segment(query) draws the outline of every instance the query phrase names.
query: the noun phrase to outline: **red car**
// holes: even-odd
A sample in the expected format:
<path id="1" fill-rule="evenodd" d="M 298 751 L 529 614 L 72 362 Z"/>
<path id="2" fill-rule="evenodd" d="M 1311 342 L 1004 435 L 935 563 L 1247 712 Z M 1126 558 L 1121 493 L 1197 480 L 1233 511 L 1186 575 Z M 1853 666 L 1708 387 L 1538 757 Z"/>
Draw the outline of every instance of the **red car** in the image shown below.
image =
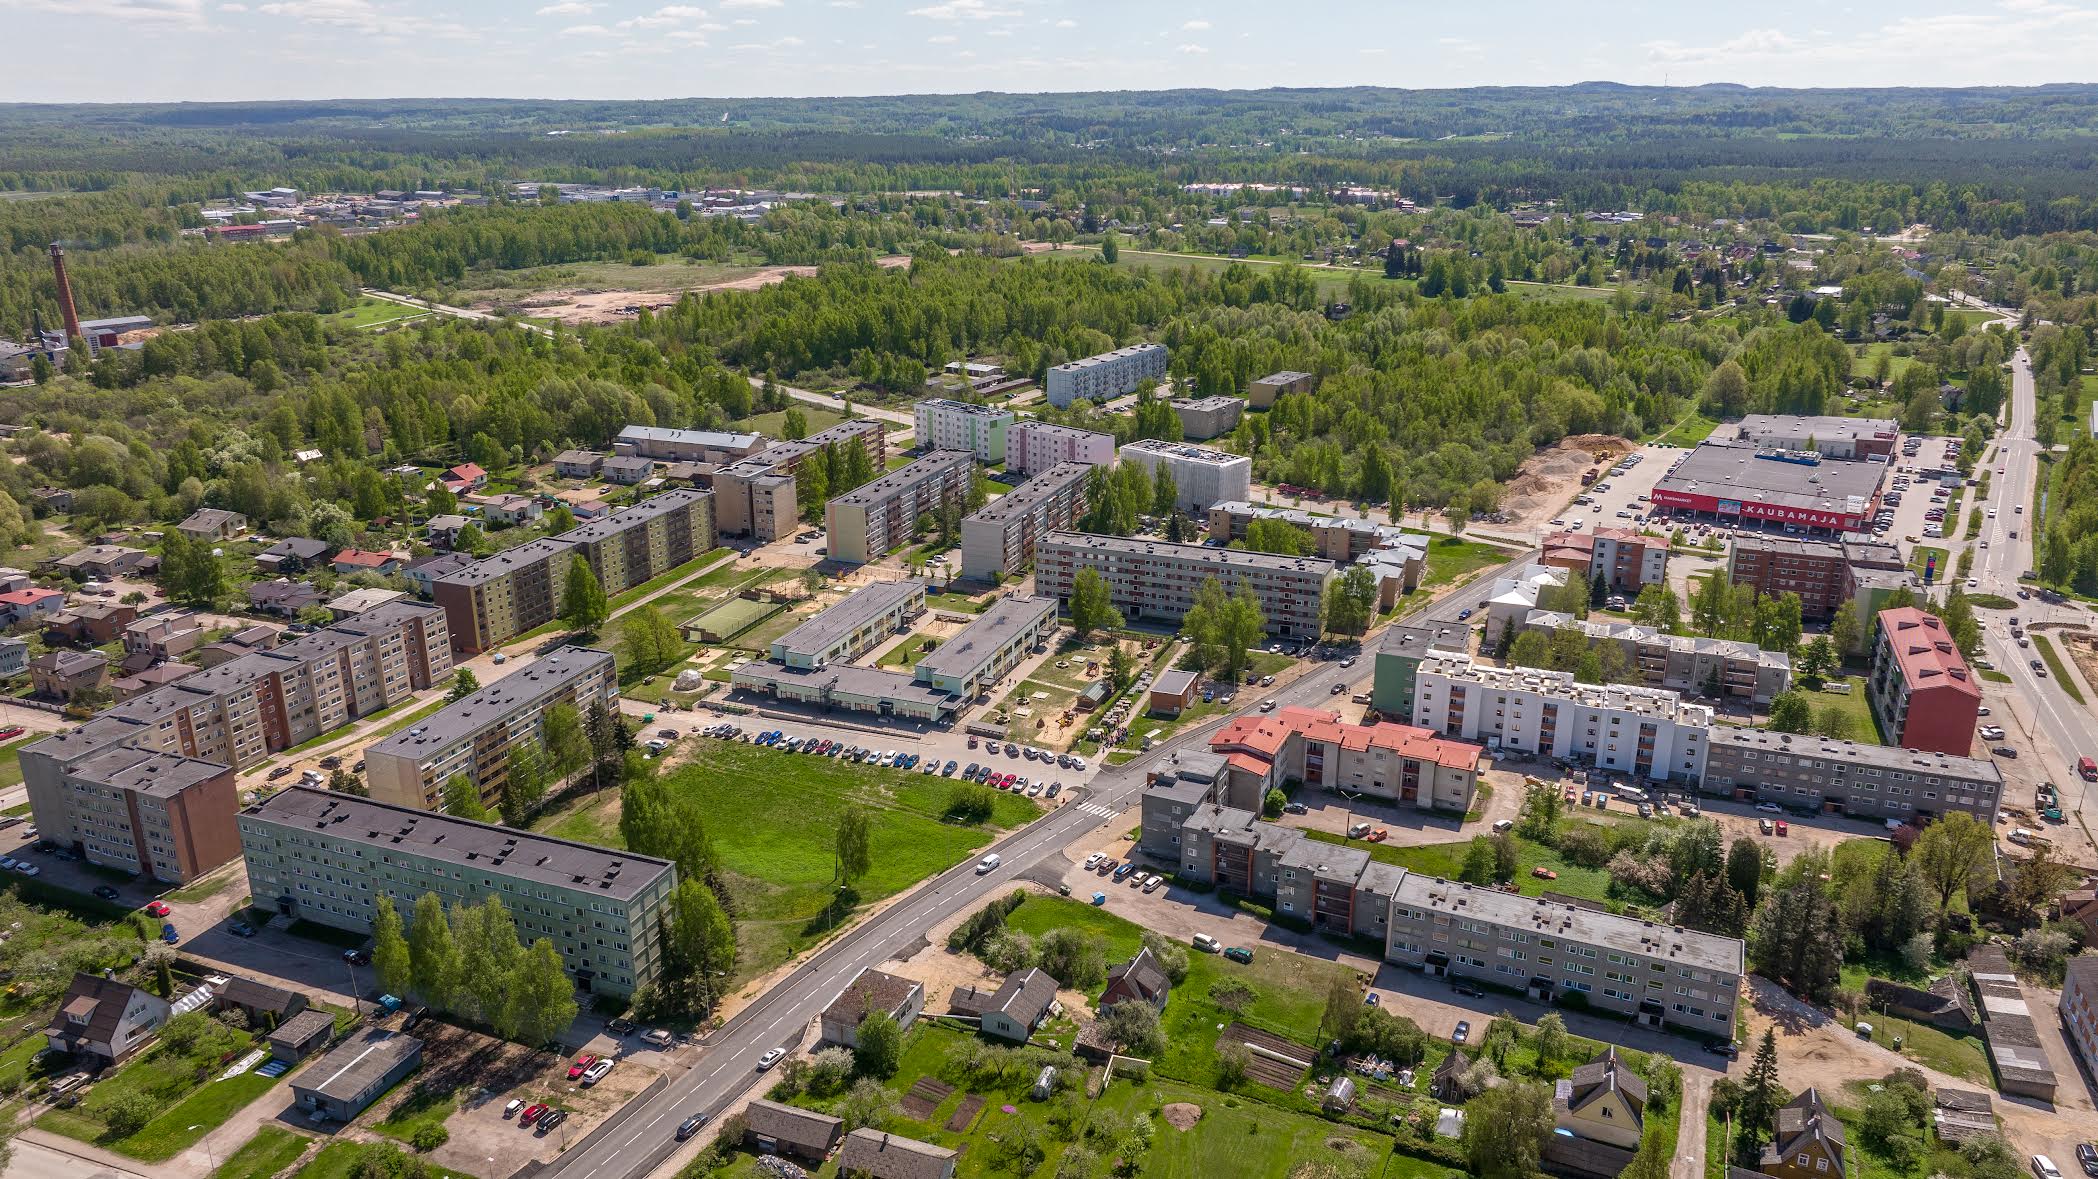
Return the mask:
<path id="1" fill-rule="evenodd" d="M 4 728 L 0 728 L 0 740 L 8 740 L 22 735 L 26 730 L 21 726 L 8 726 Z"/>
<path id="2" fill-rule="evenodd" d="M 518 1124 L 522 1127 L 531 1127 L 550 1107 L 543 1103 L 534 1103 L 523 1110 L 518 1119 Z"/>
<path id="3" fill-rule="evenodd" d="M 1775 824 L 1775 831 L 1778 836 L 1786 836 L 1788 833 L 1788 825 L 1786 821 L 1782 820 L 1778 820 Z"/>
<path id="4" fill-rule="evenodd" d="M 595 1054 L 583 1053 L 576 1058 L 568 1071 L 568 1079 L 577 1080 L 599 1059 Z"/>
<path id="5" fill-rule="evenodd" d="M 170 914 L 171 908 L 164 902 L 156 900 L 149 903 L 144 907 L 144 911 L 151 916 L 164 918 Z"/>

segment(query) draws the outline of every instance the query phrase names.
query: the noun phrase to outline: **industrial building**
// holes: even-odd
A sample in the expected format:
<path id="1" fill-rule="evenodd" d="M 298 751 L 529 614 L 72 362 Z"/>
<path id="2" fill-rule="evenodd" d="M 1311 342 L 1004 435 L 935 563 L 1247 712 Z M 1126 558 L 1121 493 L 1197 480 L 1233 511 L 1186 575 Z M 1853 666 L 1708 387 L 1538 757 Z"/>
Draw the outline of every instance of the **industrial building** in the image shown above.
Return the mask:
<path id="1" fill-rule="evenodd" d="M 2059 1081 L 2037 1027 L 2028 997 L 2002 946 L 1985 942 L 1971 948 L 1966 963 L 1980 1001 L 1983 1031 L 2001 1093 L 2031 1097 L 2053 1102 Z"/>
<path id="2" fill-rule="evenodd" d="M 1534 610 L 1525 618 L 1521 629 L 1550 636 L 1566 628 L 1580 632 L 1590 650 L 1606 644 L 1618 647 L 1627 668 L 1638 673 L 1644 686 L 1705 695 L 1715 685 L 1720 696 L 1764 705 L 1791 687 L 1791 659 L 1782 651 L 1764 651 L 1753 642 L 1669 634 L 1651 627 L 1593 617 L 1586 619 L 1548 610 Z"/>
<path id="3" fill-rule="evenodd" d="M 1204 441 L 1232 431 L 1238 424 L 1246 408 L 1246 401 L 1235 397 L 1219 395 L 1198 399 L 1174 399 L 1169 403 L 1181 423 L 1183 439 L 1193 441 Z"/>
<path id="4" fill-rule="evenodd" d="M 1145 439 L 1123 445 L 1118 452 L 1120 462 L 1138 465 L 1153 476 L 1161 465 L 1170 470 L 1177 492 L 1177 506 L 1182 510 L 1200 514 L 1221 502 L 1247 500 L 1251 485 L 1251 461 L 1249 457 L 1202 446 Z"/>
<path id="5" fill-rule="evenodd" d="M 1968 811 L 1983 823 L 1993 827 L 2002 801 L 2003 778 L 1995 763 L 1986 760 L 1801 734 L 1791 734 L 1720 724 L 1712 729 L 1701 790 L 1708 795 L 1872 820 L 1925 821 L 1956 811 Z"/>
<path id="6" fill-rule="evenodd" d="M 830 559 L 854 564 L 875 561 L 910 538 L 920 515 L 936 515 L 942 505 L 951 500 L 958 503 L 967 496 L 970 480 L 977 467 L 969 452 L 940 450 L 828 501 L 825 511 Z"/>
<path id="7" fill-rule="evenodd" d="M 1313 374 L 1293 371 L 1280 371 L 1249 383 L 1247 400 L 1251 407 L 1262 409 L 1270 408 L 1281 395 L 1310 392 L 1314 384 Z"/>
<path id="8" fill-rule="evenodd" d="M 1112 435 L 1034 420 L 1015 422 L 1006 433 L 1006 465 L 1009 472 L 1032 475 L 1066 461 L 1092 465 L 1111 466 L 1115 456 L 1115 442 Z"/>
<path id="9" fill-rule="evenodd" d="M 1611 592 L 1634 598 L 1645 586 L 1665 584 L 1670 542 L 1665 536 L 1648 536 L 1633 529 L 1599 527 L 1589 532 L 1559 531 L 1544 536 L 1539 564 L 1566 569 L 1578 574 L 1584 584 L 1592 584 L 1599 575 Z"/>
<path id="10" fill-rule="evenodd" d="M 720 467 L 711 474 L 717 534 L 725 536 L 750 536 L 761 542 L 770 542 L 795 531 L 801 512 L 795 474 L 803 463 L 821 455 L 825 448 L 859 447 L 866 453 L 871 470 L 880 470 L 885 461 L 886 425 L 878 419 L 864 418 L 845 421 L 797 441 L 780 442 L 742 460 Z"/>
<path id="11" fill-rule="evenodd" d="M 771 660 L 791 668 L 815 669 L 856 659 L 899 631 L 926 609 L 926 584 L 916 579 L 881 582 L 856 590 L 835 605 L 798 626 L 770 644 Z"/>
<path id="12" fill-rule="evenodd" d="M 1016 418 L 1012 411 L 945 398 L 929 398 L 917 402 L 914 408 L 914 444 L 924 451 L 948 450 L 969 452 L 980 462 L 993 464 L 1006 462 L 1008 453 L 1008 430 Z"/>
<path id="13" fill-rule="evenodd" d="M 1065 461 L 1043 471 L 961 521 L 962 576 L 985 581 L 1001 575 L 1018 575 L 1034 561 L 1036 540 L 1048 532 L 1072 526 L 1087 510 L 1086 489 L 1089 464 Z"/>
<path id="14" fill-rule="evenodd" d="M 1914 606 L 1880 611 L 1873 643 L 1872 669 L 1868 682 L 1869 701 L 1885 735 L 1901 747 L 1965 756 L 1974 743 L 1981 697 L 1978 682 L 1940 619 Z"/>
<path id="15" fill-rule="evenodd" d="M 758 433 L 676 429 L 653 426 L 630 425 L 623 428 L 614 441 L 615 455 L 638 457 L 663 462 L 698 462 L 725 464 L 751 456 L 764 448 L 766 440 Z"/>
<path id="16" fill-rule="evenodd" d="M 1800 452 L 1815 452 L 1827 458 L 1849 460 L 1890 458 L 1898 440 L 1899 423 L 1893 419 L 1872 419 L 1830 416 L 1747 414 L 1739 423 L 1735 433 L 1739 441 L 1752 447 Z"/>
<path id="17" fill-rule="evenodd" d="M 1896 545 L 1850 535 L 1837 540 L 1816 540 L 1796 537 L 1745 534 L 1734 537 L 1728 554 L 1728 576 L 1731 584 L 1751 586 L 1762 595 L 1799 594 L 1803 619 L 1815 621 L 1831 619 L 1844 601 L 1859 599 L 1859 619 L 1873 617 L 1886 596 L 1902 586 L 1920 589 Z"/>
<path id="18" fill-rule="evenodd" d="M 2098 1074 L 2098 956 L 2081 955 L 2069 959 L 2059 1005 L 2059 1014 L 2066 1038 L 2087 1069 Z"/>
<path id="19" fill-rule="evenodd" d="M 1145 380 L 1162 380 L 1167 376 L 1168 350 L 1164 344 L 1144 343 L 1048 368 L 1044 392 L 1050 404 L 1061 409 L 1080 399 L 1098 403 L 1134 392 Z"/>
<path id="20" fill-rule="evenodd" d="M 1885 462 L 1830 460 L 1816 454 L 1707 441 L 1692 450 L 1654 488 L 1650 502 L 1679 516 L 1702 518 L 1729 524 L 1781 525 L 1803 532 L 1845 533 L 1869 529 L 1889 466 Z"/>
<path id="21" fill-rule="evenodd" d="M 352 1121 L 381 1096 L 421 1064 L 423 1043 L 415 1037 L 374 1027 L 352 1035 L 298 1075 L 291 1083 L 295 1108 L 324 1119 L 342 1123 Z"/>
<path id="22" fill-rule="evenodd" d="M 294 786 L 240 812 L 238 826 L 253 904 L 287 916 L 361 934 L 369 933 L 377 897 L 388 896 L 405 917 L 423 894 L 434 894 L 447 904 L 477 904 L 490 894 L 501 899 L 513 915 L 522 942 L 546 938 L 554 944 L 577 988 L 622 997 L 655 978 L 662 965 L 661 935 L 677 871 L 671 862 L 334 792 Z"/>
<path id="23" fill-rule="evenodd" d="M 1036 545 L 1036 592 L 1067 600 L 1079 569 L 1096 569 L 1106 580 L 1112 601 L 1127 619 L 1178 622 L 1192 605 L 1203 582 L 1214 578 L 1228 594 L 1246 584 L 1260 602 L 1268 633 L 1291 637 L 1314 637 L 1321 632 L 1324 589 L 1337 570 L 1330 560 L 1062 531 L 1046 534 Z"/>
<path id="24" fill-rule="evenodd" d="M 707 490 L 679 487 L 553 537 L 526 542 L 433 581 L 433 600 L 447 614 L 453 646 L 464 653 L 480 653 L 557 618 L 570 560 L 585 559 L 608 597 L 637 586 L 710 550 L 714 542 L 713 495 Z"/>
<path id="25" fill-rule="evenodd" d="M 1580 684 L 1570 673 L 1484 665 L 1461 653 L 1430 652 L 1418 666 L 1413 723 L 1455 737 L 1482 741 L 1489 747 L 1564 759 L 1639 778 L 1696 783 L 1703 778 L 1713 713 L 1708 706 L 1686 703 L 1673 691 L 1636 686 Z"/>
<path id="26" fill-rule="evenodd" d="M 617 679 L 611 652 L 567 645 L 516 670 L 402 731 L 389 736 L 365 749 L 366 781 L 373 799 L 419 810 L 441 810 L 445 785 L 456 775 L 467 778 L 484 808 L 496 809 L 508 779 L 512 751 L 522 745 L 544 750 L 544 715 L 558 703 L 572 706 L 580 719 L 589 716 L 594 705 L 617 710 Z"/>
<path id="27" fill-rule="evenodd" d="M 1512 574 L 1496 578 L 1487 589 L 1484 608 L 1485 618 L 1482 629 L 1482 649 L 1496 649 L 1506 633 L 1521 626 L 1533 611 L 1539 608 L 1548 592 L 1567 589 L 1572 579 L 1569 570 L 1532 563 L 1517 568 Z"/>

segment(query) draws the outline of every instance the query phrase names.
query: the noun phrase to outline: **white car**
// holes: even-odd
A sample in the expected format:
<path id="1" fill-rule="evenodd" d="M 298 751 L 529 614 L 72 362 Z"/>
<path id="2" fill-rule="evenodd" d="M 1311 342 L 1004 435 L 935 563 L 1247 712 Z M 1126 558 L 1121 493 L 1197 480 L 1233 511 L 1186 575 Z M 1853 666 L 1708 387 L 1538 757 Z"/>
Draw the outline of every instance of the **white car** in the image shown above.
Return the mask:
<path id="1" fill-rule="evenodd" d="M 1981 736 L 1987 740 L 2002 740 L 2005 735 L 2005 730 L 1998 726 L 1992 725 L 1982 725 L 1979 731 Z"/>
<path id="2" fill-rule="evenodd" d="M 2037 1179 L 2062 1179 L 2062 1174 L 2049 1157 L 2041 1154 L 2034 1154 L 2030 1160 L 2030 1168 Z"/>
<path id="3" fill-rule="evenodd" d="M 592 1086 L 599 1082 L 612 1071 L 617 1061 L 611 1058 L 603 1058 L 590 1066 L 583 1074 L 581 1081 L 584 1086 Z"/>
<path id="4" fill-rule="evenodd" d="M 1102 853 L 1095 852 L 1088 855 L 1083 862 L 1082 867 L 1087 870 L 1094 869 L 1103 857 Z"/>
<path id="5" fill-rule="evenodd" d="M 760 1072 L 768 1071 L 786 1055 L 786 1049 L 775 1047 L 760 1057 L 755 1069 Z"/>

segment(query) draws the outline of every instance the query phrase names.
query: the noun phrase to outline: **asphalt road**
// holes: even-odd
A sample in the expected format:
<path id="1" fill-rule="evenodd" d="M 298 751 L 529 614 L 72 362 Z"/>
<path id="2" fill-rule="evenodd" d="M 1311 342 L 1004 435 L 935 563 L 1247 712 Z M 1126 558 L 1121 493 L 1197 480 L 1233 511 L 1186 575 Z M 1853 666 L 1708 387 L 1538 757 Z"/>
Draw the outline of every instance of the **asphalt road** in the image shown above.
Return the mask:
<path id="1" fill-rule="evenodd" d="M 991 848 L 1003 858 L 997 870 L 979 876 L 972 861 L 936 877 L 813 955 L 801 968 L 717 1031 L 695 1067 L 627 1115 L 614 1131 L 563 1156 L 549 1175 L 593 1179 L 635 1179 L 661 1164 L 676 1150 L 675 1128 L 692 1113 L 720 1111 L 760 1080 L 756 1060 L 772 1047 L 798 1047 L 809 1025 L 860 971 L 911 951 L 932 927 L 1007 890 L 1043 861 L 1061 857 L 1061 850 L 1088 828 L 1104 822 L 1098 810 L 1067 804 Z M 1135 803 L 1147 769 L 1174 750 L 1202 743 L 1229 715 L 1185 731 L 1132 762 L 1099 774 L 1081 800 L 1117 812 Z M 1285 688 L 1265 694 L 1282 705 L 1318 706 L 1330 701 L 1334 682 L 1367 683 L 1375 661 L 1366 657 L 1344 670 L 1337 660 L 1323 664 Z M 1405 621 L 1451 621 L 1477 595 L 1475 586 L 1500 574 L 1505 566 L 1487 571 Z"/>

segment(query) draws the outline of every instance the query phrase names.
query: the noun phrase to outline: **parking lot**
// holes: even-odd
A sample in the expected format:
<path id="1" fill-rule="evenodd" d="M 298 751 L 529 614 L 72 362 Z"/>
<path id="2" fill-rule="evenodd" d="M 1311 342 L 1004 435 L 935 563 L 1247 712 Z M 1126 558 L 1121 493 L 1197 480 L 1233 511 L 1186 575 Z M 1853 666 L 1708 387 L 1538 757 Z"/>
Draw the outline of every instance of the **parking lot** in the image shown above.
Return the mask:
<path id="1" fill-rule="evenodd" d="M 1661 444 L 1648 444 L 1620 459 L 1617 467 L 1606 469 L 1595 485 L 1585 489 L 1555 520 L 1550 529 L 1576 530 L 1599 527 L 1641 527 L 1651 509 L 1648 499 L 1654 486 L 1667 472 L 1671 463 L 1685 453 L 1683 448 Z"/>
<path id="2" fill-rule="evenodd" d="M 922 759 L 908 771 L 925 774 L 927 765 L 938 765 L 933 775 L 959 779 L 972 763 L 990 772 L 1028 778 L 1030 794 L 1041 802 L 1065 803 L 1074 789 L 1089 780 L 1100 768 L 1094 759 L 1074 759 L 1073 765 L 1060 765 L 1050 756 L 1038 758 L 1026 757 L 1029 747 L 977 738 L 958 731 L 924 735 L 909 743 L 879 732 L 759 716 L 705 721 L 681 718 L 686 740 L 756 740 L 772 732 L 784 735 L 769 743 L 800 756 L 845 756 L 845 750 L 858 749 L 914 755 Z M 825 755 L 784 748 L 796 737 L 808 742 L 832 741 L 838 747 Z M 722 726 L 733 726 L 738 732 L 727 738 L 708 735 Z M 1056 798 L 1046 797 L 1046 783 L 1060 783 Z M 943 773 L 948 760 L 957 763 L 953 775 Z M 650 728 L 647 735 L 653 739 L 659 730 Z M 1008 755 L 1006 745 L 1011 745 L 1015 752 Z"/>

